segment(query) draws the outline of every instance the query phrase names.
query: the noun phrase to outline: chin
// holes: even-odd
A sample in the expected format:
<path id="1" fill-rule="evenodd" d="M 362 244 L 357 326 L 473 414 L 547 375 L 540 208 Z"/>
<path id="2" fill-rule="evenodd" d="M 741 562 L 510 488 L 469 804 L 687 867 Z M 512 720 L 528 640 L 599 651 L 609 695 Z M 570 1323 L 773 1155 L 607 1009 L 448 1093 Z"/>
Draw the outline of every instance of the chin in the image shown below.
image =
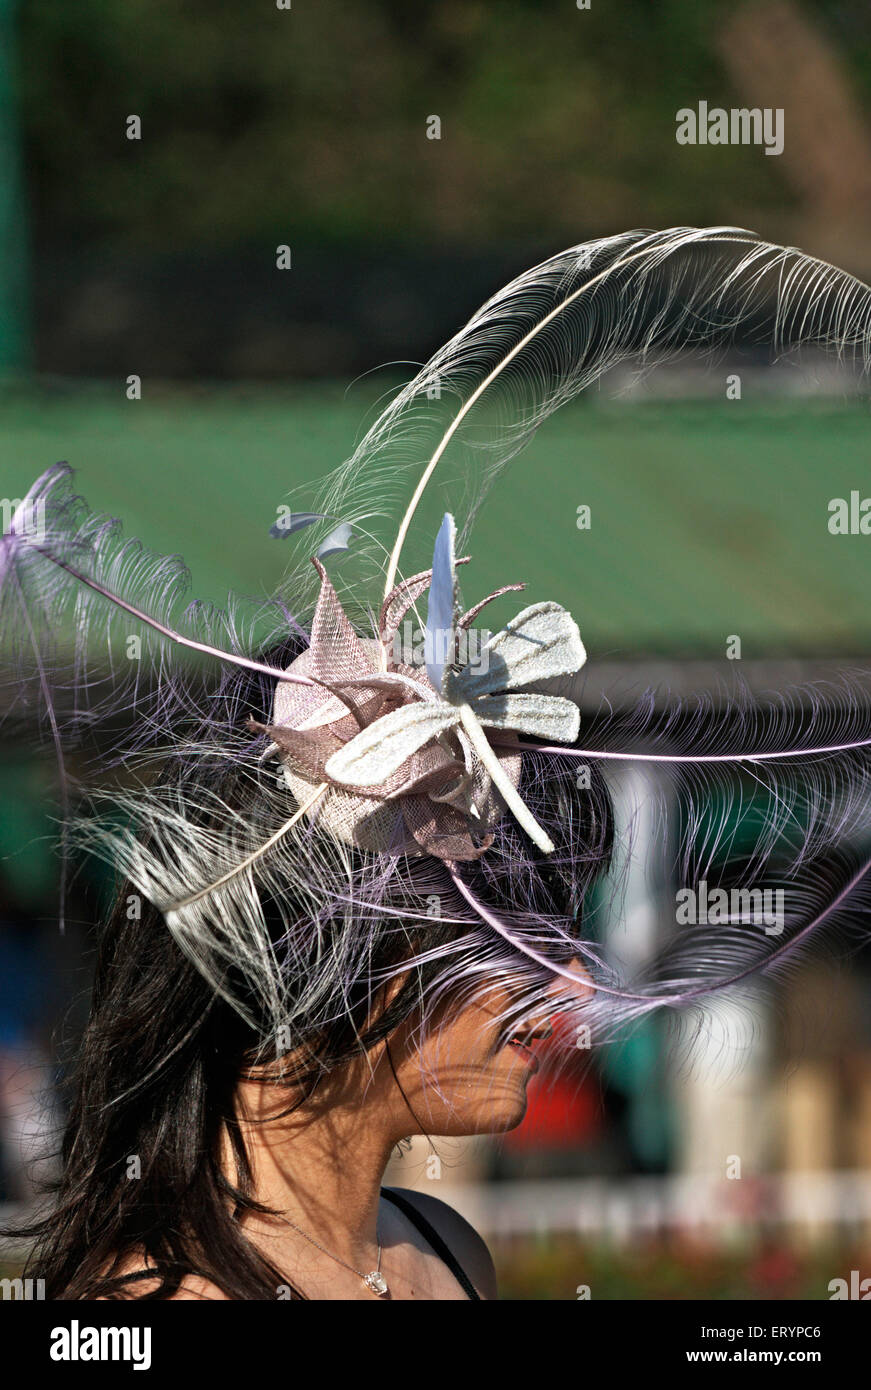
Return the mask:
<path id="1" fill-rule="evenodd" d="M 491 1089 L 477 1098 L 466 1096 L 457 1099 L 455 1106 L 438 1107 L 431 1115 L 431 1132 L 447 1137 L 466 1137 L 507 1132 L 519 1126 L 525 1118 L 528 1104 L 525 1083 L 512 1087 L 500 1088 L 501 1093 L 497 1096 Z"/>
<path id="2" fill-rule="evenodd" d="M 491 1113 L 485 1133 L 503 1133 L 517 1128 L 524 1120 L 527 1110 L 527 1101 L 525 1095 L 516 1106 L 511 1109 L 505 1108 L 496 1113 Z"/>

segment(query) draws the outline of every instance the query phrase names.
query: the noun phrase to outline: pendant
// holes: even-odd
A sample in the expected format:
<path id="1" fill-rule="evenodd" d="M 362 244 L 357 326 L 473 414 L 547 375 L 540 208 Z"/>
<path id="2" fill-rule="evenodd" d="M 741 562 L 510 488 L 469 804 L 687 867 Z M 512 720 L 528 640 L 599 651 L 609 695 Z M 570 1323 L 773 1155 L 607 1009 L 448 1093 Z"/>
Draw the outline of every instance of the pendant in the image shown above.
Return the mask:
<path id="1" fill-rule="evenodd" d="M 363 1281 L 373 1293 L 380 1297 L 384 1296 L 389 1292 L 387 1283 L 384 1277 L 378 1270 L 369 1273 L 363 1277 Z"/>

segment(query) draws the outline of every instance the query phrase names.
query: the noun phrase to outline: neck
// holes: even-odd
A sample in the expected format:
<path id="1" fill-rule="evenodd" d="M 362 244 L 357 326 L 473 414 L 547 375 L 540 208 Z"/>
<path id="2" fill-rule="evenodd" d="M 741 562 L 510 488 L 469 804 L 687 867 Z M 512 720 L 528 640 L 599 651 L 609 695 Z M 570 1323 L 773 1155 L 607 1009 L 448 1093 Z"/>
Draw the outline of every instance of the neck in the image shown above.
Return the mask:
<path id="1" fill-rule="evenodd" d="M 362 1102 L 363 1086 L 352 1081 L 335 1083 L 317 1100 L 306 1101 L 289 1115 L 281 1115 L 293 1101 L 284 1089 L 257 1083 L 243 1083 L 239 1095 L 242 1132 L 252 1166 L 255 1200 L 281 1214 L 354 1268 L 369 1268 L 378 1243 L 378 1217 L 381 1181 L 392 1150 L 401 1136 L 391 1106 L 379 1105 L 376 1085 Z M 273 1230 L 282 1223 L 263 1217 Z"/>

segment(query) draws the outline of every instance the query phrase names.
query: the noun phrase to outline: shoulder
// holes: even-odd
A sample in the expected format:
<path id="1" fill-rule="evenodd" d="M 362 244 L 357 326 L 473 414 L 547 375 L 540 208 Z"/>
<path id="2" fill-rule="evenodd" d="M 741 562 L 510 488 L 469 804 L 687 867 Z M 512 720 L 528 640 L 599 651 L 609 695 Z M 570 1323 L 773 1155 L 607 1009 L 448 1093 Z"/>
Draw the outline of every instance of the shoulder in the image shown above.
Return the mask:
<path id="1" fill-rule="evenodd" d="M 152 1265 L 146 1257 L 130 1255 L 103 1271 L 103 1277 L 109 1275 L 116 1279 L 129 1281 L 120 1286 L 116 1294 L 99 1296 L 95 1301 L 108 1301 L 110 1297 L 124 1301 L 142 1299 L 155 1292 L 161 1285 L 156 1273 L 151 1276 Z M 213 1300 L 230 1301 L 227 1294 L 203 1277 L 191 1274 L 183 1278 L 176 1292 L 168 1296 L 167 1301 L 209 1301 Z"/>
<path id="2" fill-rule="evenodd" d="M 498 1297 L 496 1274 L 491 1254 L 485 1242 L 471 1224 L 447 1203 L 427 1193 L 399 1187 L 389 1189 L 407 1201 L 426 1219 L 453 1253 L 483 1299 L 494 1300 Z"/>
<path id="3" fill-rule="evenodd" d="M 171 1300 L 224 1301 L 230 1301 L 229 1296 L 217 1286 L 204 1278 L 199 1276 L 192 1275 L 185 1278 L 181 1283 L 176 1293 L 171 1296 Z"/>

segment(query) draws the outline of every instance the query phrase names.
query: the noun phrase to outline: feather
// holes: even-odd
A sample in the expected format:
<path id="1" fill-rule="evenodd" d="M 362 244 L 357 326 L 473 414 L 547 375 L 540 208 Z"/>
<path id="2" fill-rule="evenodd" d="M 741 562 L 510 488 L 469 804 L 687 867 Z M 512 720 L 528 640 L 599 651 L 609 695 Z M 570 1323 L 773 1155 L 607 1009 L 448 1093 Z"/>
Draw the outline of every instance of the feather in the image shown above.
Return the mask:
<path id="1" fill-rule="evenodd" d="M 646 368 L 678 351 L 721 352 L 739 331 L 766 345 L 773 359 L 810 345 L 828 350 L 867 376 L 871 354 L 871 291 L 852 276 L 793 248 L 776 247 L 741 229 L 725 228 L 630 234 L 570 248 L 523 275 L 495 295 L 394 399 L 326 489 L 333 505 L 352 507 L 358 497 L 398 499 L 409 470 L 415 468 L 385 577 L 387 588 L 394 582 L 420 500 L 448 468 L 439 490 L 443 502 L 458 485 L 471 500 L 461 541 L 468 546 L 474 516 L 493 479 L 551 413 L 628 356 Z M 742 827 L 752 820 L 752 845 L 741 882 L 755 883 L 775 859 L 791 874 L 820 874 L 819 857 L 867 833 L 869 712 L 861 681 L 840 672 L 830 686 L 781 692 L 764 702 L 748 699 L 738 683 L 724 698 L 691 706 L 674 699 L 657 712 L 648 693 L 619 717 L 607 704 L 578 748 L 536 745 L 545 756 L 576 764 L 640 762 L 663 773 L 657 814 L 676 823 L 677 843 L 669 842 L 677 884 L 692 884 L 718 860 L 726 872 Z M 831 921 L 824 905 L 779 946 L 763 941 L 749 973 L 773 969 Z M 704 955 L 698 935 L 694 944 L 712 993 L 734 980 L 725 946 L 719 962 L 716 937 Z M 422 418 L 421 400 L 434 378 L 448 404 L 443 421 Z M 863 870 L 847 898 L 862 897 Z"/>
<path id="2" fill-rule="evenodd" d="M 0 543 L 0 637 L 6 687 L 25 708 L 71 738 L 124 712 L 138 714 L 133 738 L 149 743 L 188 707 L 198 686 L 193 665 L 183 667 L 169 657 L 179 647 L 195 656 L 266 674 L 280 681 L 310 684 L 312 679 L 268 667 L 245 654 L 245 645 L 286 636 L 294 621 L 280 602 L 246 603 L 234 596 L 225 612 L 201 602 L 186 602 L 191 579 L 181 559 L 150 554 L 137 540 L 125 538 L 119 522 L 92 512 L 72 488 L 72 471 L 66 462 L 54 465 L 33 485 Z M 20 517 L 39 516 L 39 526 L 20 527 Z M 213 667 L 207 667 L 206 681 L 213 677 Z M 31 693 L 35 683 L 41 700 Z"/>
<path id="3" fill-rule="evenodd" d="M 459 606 L 454 543 L 456 529 L 453 517 L 446 512 L 437 536 L 433 553 L 432 576 L 428 592 L 426 630 L 426 667 L 429 680 L 435 691 L 441 691 L 445 667 L 455 660 L 455 637 Z"/>
<path id="4" fill-rule="evenodd" d="M 396 396 L 371 427 L 351 457 L 328 477 L 319 493 L 321 510 L 372 518 L 374 544 L 361 547 L 353 582 L 392 588 L 409 540 L 419 554 L 423 537 L 410 535 L 417 507 L 428 489 L 438 488 L 442 506 L 462 519 L 457 545 L 467 549 L 479 507 L 492 482 L 553 411 L 596 383 L 606 371 L 629 358 L 647 368 L 678 351 L 721 352 L 740 330 L 780 357 L 804 346 L 819 346 L 868 372 L 871 317 L 871 290 L 853 277 L 796 249 L 773 245 L 738 227 L 632 232 L 573 246 L 526 272 L 493 295 Z M 439 383 L 439 401 L 432 401 L 432 381 Z M 383 559 L 385 547 L 391 552 L 385 574 Z"/>
<path id="5" fill-rule="evenodd" d="M 491 639 L 491 673 L 440 671 L 435 688 L 478 681 L 470 704 L 491 710 L 490 735 L 461 716 L 467 770 L 471 747 L 488 764 L 509 807 L 483 853 L 467 862 L 353 848 L 328 832 L 326 809 L 347 793 L 334 785 L 296 803 L 279 764 L 272 711 L 276 689 L 307 643 L 315 574 L 309 560 L 357 542 L 341 568 L 356 613 L 383 613 L 372 638 L 382 641 L 429 583 L 407 560 L 428 559 L 417 507 L 430 490 L 461 522 L 458 540 L 466 550 L 487 488 L 550 415 L 625 359 L 646 368 L 676 352 L 720 353 L 740 332 L 781 358 L 807 346 L 824 348 L 867 375 L 871 360 L 871 290 L 839 269 L 736 228 L 632 232 L 570 247 L 501 288 L 399 393 L 287 530 L 294 557 L 279 595 L 253 608 L 233 598 L 224 612 L 185 603 L 188 577 L 179 559 L 151 556 L 73 496 L 65 464 L 41 479 L 0 544 L 0 616 L 11 687 L 28 718 L 38 695 L 58 750 L 79 730 L 132 707 L 136 723 L 123 749 L 139 752 L 143 781 L 132 791 L 94 794 L 94 815 L 74 823 L 77 841 L 107 856 L 165 916 L 169 931 L 213 986 L 267 1038 L 283 1027 L 299 1045 L 397 975 L 420 977 L 422 1035 L 446 1001 L 493 995 L 494 979 L 506 985 L 496 1011 L 505 1028 L 551 1003 L 555 986 L 568 1018 L 592 1020 L 601 1039 L 656 1008 L 684 1014 L 725 990 L 740 991 L 792 968 L 806 950 L 843 932 L 867 939 L 871 716 L 861 673 L 841 671 L 831 681 L 755 697 L 738 682 L 693 701 L 645 690 L 624 713 L 607 697 L 580 730 L 559 721 L 560 704 L 545 707 L 554 731 L 517 743 L 521 707 L 501 669 L 526 661 L 527 680 L 566 679 L 586 657 L 577 627 L 556 605 L 534 604 L 518 617 L 542 638 L 521 654 L 513 627 Z M 663 922 L 653 956 L 627 977 L 603 924 L 618 909 L 628 864 L 653 850 L 665 894 L 737 893 L 738 908 L 709 923 Z M 457 619 L 452 522 L 436 547 L 427 634 L 472 622 L 486 599 Z M 626 762 L 650 773 L 619 823 L 604 912 L 591 898 L 611 859 L 609 777 Z M 784 895 L 779 933 L 767 933 L 740 906 L 765 890 Z M 119 655 L 118 641 L 148 629 L 147 678 Z M 520 785 L 505 778 L 494 752 L 501 738 L 522 757 Z M 167 778 L 155 784 L 144 775 L 167 742 L 173 750 Z M 355 751 L 382 761 L 390 725 Z M 401 843 L 402 800 L 378 805 Z M 395 942 L 394 965 L 374 970 L 375 943 Z M 571 689 L 528 693 L 541 717 L 543 699 L 568 702 Z M 645 845 L 635 838 L 641 803 L 654 829 Z M 194 651 L 203 665 L 180 672 L 180 647 Z M 584 1002 L 576 962 L 584 964 L 595 994 Z M 570 648 L 572 659 L 556 669 L 553 652 Z M 421 728 L 432 723 L 433 707 L 421 706 Z M 70 656 L 57 634 L 76 638 Z"/>
<path id="6" fill-rule="evenodd" d="M 325 519 L 322 513 L 303 512 L 295 513 L 290 512 L 282 517 L 270 527 L 269 535 L 273 538 L 283 539 L 298 531 L 306 528 L 318 521 Z"/>
<path id="7" fill-rule="evenodd" d="M 320 543 L 315 557 L 321 561 L 336 554 L 344 553 L 348 550 L 353 534 L 353 529 L 350 524 L 342 522 Z"/>

